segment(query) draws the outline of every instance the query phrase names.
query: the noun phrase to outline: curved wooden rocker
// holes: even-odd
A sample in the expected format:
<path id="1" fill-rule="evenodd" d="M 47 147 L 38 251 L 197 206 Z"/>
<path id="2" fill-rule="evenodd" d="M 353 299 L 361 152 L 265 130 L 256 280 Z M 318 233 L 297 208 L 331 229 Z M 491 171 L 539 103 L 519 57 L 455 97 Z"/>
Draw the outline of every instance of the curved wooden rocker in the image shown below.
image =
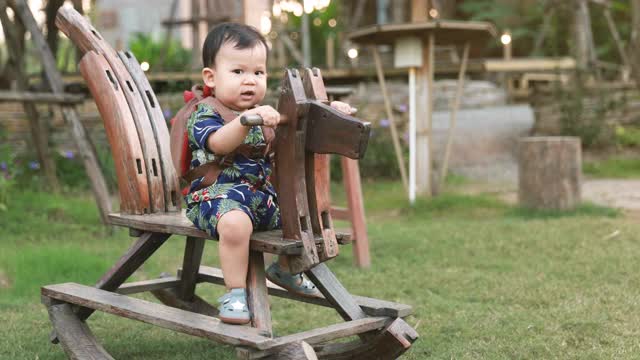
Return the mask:
<path id="1" fill-rule="evenodd" d="M 278 109 L 289 121 L 277 129 L 275 142 L 276 158 L 275 182 L 278 190 L 283 224 L 283 230 L 254 233 L 251 238 L 247 288 L 253 317 L 250 327 L 224 324 L 216 318 L 217 309 L 195 294 L 197 283 L 224 284 L 221 270 L 200 265 L 204 243 L 210 236 L 194 227 L 180 209 L 178 180 L 169 153 L 168 132 L 157 100 L 135 57 L 129 53 L 116 53 L 84 18 L 73 9 L 61 8 L 55 23 L 84 53 L 80 68 L 102 116 L 115 161 L 122 204 L 120 213 L 108 215 L 112 224 L 128 227 L 136 241 L 93 287 L 72 283 L 49 285 L 42 288 L 42 302 L 47 307 L 53 327 L 52 341 L 59 341 L 70 359 L 113 359 L 91 333 L 86 321 L 95 309 L 235 346 L 240 359 L 393 359 L 405 352 L 419 336 L 402 318 L 411 314 L 410 306 L 350 294 L 323 262 L 338 255 L 338 244 L 349 242 L 349 235 L 335 233 L 329 207 L 326 161 L 319 160 L 319 154 L 335 153 L 358 159 L 364 155 L 370 131 L 369 124 L 339 113 L 327 105 L 327 98 L 320 72 L 316 69 L 286 70 Z M 346 322 L 285 336 L 273 337 L 268 295 L 279 296 L 335 309 Z M 185 235 L 186 241 L 183 265 L 176 275 L 136 282 L 124 283 L 171 235 Z M 301 297 L 266 281 L 263 252 L 287 256 L 291 272 L 305 271 L 324 295 L 314 298 Z M 149 291 L 163 304 L 141 300 L 127 295 Z M 357 335 L 357 340 L 345 343 L 333 341 Z"/>

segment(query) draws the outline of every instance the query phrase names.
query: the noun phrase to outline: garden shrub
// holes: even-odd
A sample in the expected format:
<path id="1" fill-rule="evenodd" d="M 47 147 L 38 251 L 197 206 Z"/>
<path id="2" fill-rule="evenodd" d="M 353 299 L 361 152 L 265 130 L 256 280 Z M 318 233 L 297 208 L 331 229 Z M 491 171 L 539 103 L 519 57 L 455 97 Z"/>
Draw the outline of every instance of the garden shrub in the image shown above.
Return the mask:
<path id="1" fill-rule="evenodd" d="M 366 151 L 365 157 L 359 161 L 359 166 L 361 177 L 369 179 L 399 179 L 400 175 L 392 140 L 389 129 L 382 127 L 371 128 L 371 134 Z M 342 172 L 339 156 L 332 156 L 331 167 L 331 177 L 334 181 L 342 179 Z M 408 159 L 408 151 L 405 149 L 403 156 Z M 381 124 L 386 124 L 382 120 Z"/>
<path id="2" fill-rule="evenodd" d="M 607 120 L 615 110 L 625 106 L 626 98 L 617 99 L 607 93 L 607 89 L 597 90 L 588 90 L 585 86 L 583 78 L 585 74 L 580 71 L 576 71 L 573 81 L 569 86 L 565 87 L 558 85 L 555 89 L 555 97 L 560 103 L 560 123 L 562 135 L 580 137 L 584 147 L 594 147 L 612 145 L 615 141 L 615 125 Z"/>

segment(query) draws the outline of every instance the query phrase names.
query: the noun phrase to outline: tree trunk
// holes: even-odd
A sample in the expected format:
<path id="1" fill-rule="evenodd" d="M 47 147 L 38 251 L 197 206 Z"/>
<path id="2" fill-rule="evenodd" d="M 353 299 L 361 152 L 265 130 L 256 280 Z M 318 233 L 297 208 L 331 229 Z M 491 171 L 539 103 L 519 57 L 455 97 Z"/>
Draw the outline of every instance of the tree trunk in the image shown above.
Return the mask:
<path id="1" fill-rule="evenodd" d="M 632 24 L 631 28 L 632 30 L 627 52 L 629 56 L 632 73 L 635 82 L 638 89 L 640 89 L 640 0 L 631 0 L 632 18 Z"/>
<path id="2" fill-rule="evenodd" d="M 519 145 L 519 202 L 524 207 L 536 209 L 561 210 L 568 210 L 573 209 L 580 203 L 581 193 L 581 148 L 580 139 L 576 137 L 525 137 L 520 140 Z"/>
<path id="3" fill-rule="evenodd" d="M 587 70 L 594 65 L 595 59 L 595 52 L 591 27 L 590 15 L 587 0 L 574 0 L 575 11 L 574 24 L 574 42 L 575 46 L 574 53 L 578 67 L 582 70 Z"/>

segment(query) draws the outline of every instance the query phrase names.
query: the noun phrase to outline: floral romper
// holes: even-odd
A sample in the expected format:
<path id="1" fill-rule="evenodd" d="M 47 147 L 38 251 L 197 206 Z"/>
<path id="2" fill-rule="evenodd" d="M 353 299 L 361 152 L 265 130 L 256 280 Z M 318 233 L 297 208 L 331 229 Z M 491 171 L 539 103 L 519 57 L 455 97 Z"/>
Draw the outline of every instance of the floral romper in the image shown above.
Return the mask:
<path id="1" fill-rule="evenodd" d="M 281 228 L 280 214 L 275 190 L 270 181 L 272 169 L 268 158 L 251 159 L 236 153 L 232 166 L 223 169 L 217 179 L 212 185 L 196 191 L 203 178 L 195 179 L 191 184 L 189 194 L 184 198 L 187 205 L 187 217 L 200 229 L 205 231 L 214 237 L 218 239 L 217 225 L 221 216 L 232 210 L 241 210 L 249 216 L 253 224 L 254 230 L 268 230 Z M 216 156 L 207 147 L 207 138 L 224 125 L 224 120 L 216 110 L 209 105 L 201 103 L 192 114 L 187 123 L 189 146 L 192 152 L 191 169 L 216 159 Z M 260 126 L 253 126 L 244 140 L 244 144 L 261 145 L 266 143 Z"/>

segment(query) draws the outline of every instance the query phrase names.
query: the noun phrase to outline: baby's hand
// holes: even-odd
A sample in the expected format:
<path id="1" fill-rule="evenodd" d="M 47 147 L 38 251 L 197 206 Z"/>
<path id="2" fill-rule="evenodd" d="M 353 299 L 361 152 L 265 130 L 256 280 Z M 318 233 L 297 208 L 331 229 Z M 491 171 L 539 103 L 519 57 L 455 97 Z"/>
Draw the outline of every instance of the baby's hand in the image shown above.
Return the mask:
<path id="1" fill-rule="evenodd" d="M 355 114 L 357 111 L 357 109 L 352 107 L 348 104 L 343 102 L 337 101 L 332 101 L 330 104 L 331 107 L 335 109 L 348 115 Z"/>
<path id="2" fill-rule="evenodd" d="M 260 106 L 246 111 L 244 114 L 248 115 L 251 114 L 256 114 L 261 116 L 263 120 L 263 126 L 275 128 L 279 124 L 280 120 L 280 113 L 272 107 L 268 105 L 263 105 L 265 106 Z"/>

